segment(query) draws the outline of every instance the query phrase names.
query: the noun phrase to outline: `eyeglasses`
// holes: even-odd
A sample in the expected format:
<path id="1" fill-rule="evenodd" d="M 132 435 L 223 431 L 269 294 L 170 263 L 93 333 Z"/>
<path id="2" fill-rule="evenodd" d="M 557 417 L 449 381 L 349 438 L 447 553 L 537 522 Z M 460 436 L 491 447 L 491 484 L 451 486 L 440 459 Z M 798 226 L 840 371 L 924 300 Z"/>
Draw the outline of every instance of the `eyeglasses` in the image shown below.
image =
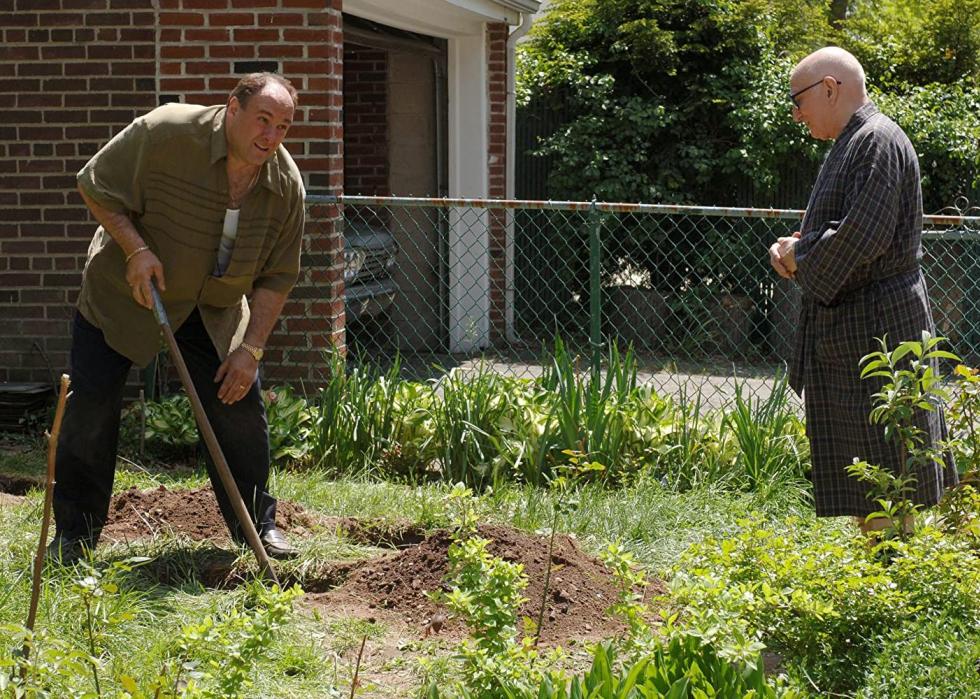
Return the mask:
<path id="1" fill-rule="evenodd" d="M 789 98 L 795 107 L 799 110 L 800 105 L 797 99 L 801 94 L 823 83 L 826 78 L 821 78 L 821 79 L 789 95 Z M 834 78 L 837 85 L 841 85 L 843 83 L 838 79 Z"/>

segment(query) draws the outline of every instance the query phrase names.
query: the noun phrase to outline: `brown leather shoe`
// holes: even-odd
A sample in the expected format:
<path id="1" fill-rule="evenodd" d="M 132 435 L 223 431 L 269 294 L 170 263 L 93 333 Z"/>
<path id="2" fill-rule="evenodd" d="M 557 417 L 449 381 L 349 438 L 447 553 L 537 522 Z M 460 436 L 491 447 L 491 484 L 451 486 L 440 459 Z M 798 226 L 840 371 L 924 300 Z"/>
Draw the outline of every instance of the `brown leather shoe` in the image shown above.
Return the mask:
<path id="1" fill-rule="evenodd" d="M 299 553 L 297 549 L 293 547 L 281 532 L 276 528 L 272 527 L 264 530 L 260 535 L 260 539 L 264 547 L 267 554 L 270 558 L 281 560 L 295 558 Z"/>

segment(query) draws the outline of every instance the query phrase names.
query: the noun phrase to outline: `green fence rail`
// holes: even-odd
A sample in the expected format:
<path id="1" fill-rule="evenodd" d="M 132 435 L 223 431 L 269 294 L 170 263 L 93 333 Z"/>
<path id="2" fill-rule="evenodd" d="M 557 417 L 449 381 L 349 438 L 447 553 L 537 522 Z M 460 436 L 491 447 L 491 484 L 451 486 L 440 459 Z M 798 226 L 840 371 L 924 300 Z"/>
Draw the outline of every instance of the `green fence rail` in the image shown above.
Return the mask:
<path id="1" fill-rule="evenodd" d="M 532 376 L 540 372 L 541 360 L 559 336 L 588 363 L 597 360 L 607 341 L 635 347 L 643 379 L 666 391 L 698 391 L 711 403 L 732 396 L 736 380 L 746 380 L 749 392 L 766 391 L 790 354 L 800 300 L 795 284 L 778 279 L 769 267 L 767 249 L 774 239 L 797 229 L 803 211 L 633 204 L 343 196 L 309 196 L 309 204 L 342 204 L 344 220 L 346 301 L 349 346 L 356 361 L 388 362 L 398 353 L 406 370 L 418 375 L 483 359 L 509 374 Z M 967 362 L 980 364 L 980 216 L 956 214 L 925 217 L 923 263 L 938 329 Z"/>

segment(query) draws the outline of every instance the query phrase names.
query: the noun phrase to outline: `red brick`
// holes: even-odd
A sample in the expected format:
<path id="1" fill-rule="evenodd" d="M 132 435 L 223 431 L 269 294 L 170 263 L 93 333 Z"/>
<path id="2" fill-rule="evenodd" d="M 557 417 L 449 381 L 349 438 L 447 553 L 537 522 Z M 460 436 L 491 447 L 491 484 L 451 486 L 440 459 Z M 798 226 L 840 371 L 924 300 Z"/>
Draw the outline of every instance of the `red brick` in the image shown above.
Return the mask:
<path id="1" fill-rule="evenodd" d="M 29 287 L 35 287 L 40 285 L 41 275 L 37 274 L 18 272 L 20 273 L 8 273 L 0 274 L 0 287 L 14 287 L 18 286 Z"/>
<path id="2" fill-rule="evenodd" d="M 84 24 L 87 26 L 127 26 L 131 24 L 133 16 L 128 13 L 109 13 L 87 12 L 84 16 L 85 19 Z"/>
<path id="3" fill-rule="evenodd" d="M 0 310 L 0 315 L 11 320 L 17 320 L 37 318 L 44 316 L 44 306 L 36 305 L 11 305 Z"/>
<path id="4" fill-rule="evenodd" d="M 22 303 L 38 303 L 42 304 L 59 303 L 64 302 L 64 291 L 40 288 L 28 288 L 20 291 L 20 295 Z"/>
<path id="5" fill-rule="evenodd" d="M 135 43 L 135 44 L 144 43 L 152 44 L 156 40 L 155 30 L 151 28 L 120 28 L 120 40 Z"/>
<path id="6" fill-rule="evenodd" d="M 204 58 L 204 46 L 160 46 L 160 58 Z"/>
<path id="7" fill-rule="evenodd" d="M 38 46 L 4 46 L 0 45 L 0 61 L 29 61 L 38 60 L 39 54 Z"/>
<path id="8" fill-rule="evenodd" d="M 39 94 L 24 94 L 18 95 L 17 101 L 18 107 L 29 108 L 59 107 L 62 106 L 62 96 L 59 94 L 47 94 L 41 93 Z M 12 112 L 8 111 L 8 115 Z"/>
<path id="9" fill-rule="evenodd" d="M 225 62 L 193 61 L 189 61 L 184 63 L 185 72 L 190 75 L 209 75 L 207 76 L 227 74 L 231 69 L 230 63 Z"/>
<path id="10" fill-rule="evenodd" d="M 204 81 L 200 78 L 161 78 L 160 83 L 160 87 L 163 92 L 186 91 L 196 90 L 199 91 L 204 89 Z"/>
<path id="11" fill-rule="evenodd" d="M 212 45 L 208 46 L 208 53 L 210 58 L 254 58 L 256 55 L 256 47 L 253 45 L 239 44 L 229 44 L 225 45 Z"/>
<path id="12" fill-rule="evenodd" d="M 112 73 L 116 76 L 155 76 L 155 64 L 150 62 L 120 62 L 112 64 Z"/>
<path id="13" fill-rule="evenodd" d="M 204 26 L 204 17 L 201 13 L 181 12 L 160 12 L 158 20 L 161 27 L 182 26 Z"/>
<path id="14" fill-rule="evenodd" d="M 244 26 L 251 27 L 256 25 L 255 15 L 251 13 L 215 13 L 208 16 L 208 25 L 212 27 L 225 26 Z"/>
<path id="15" fill-rule="evenodd" d="M 306 15 L 295 13 L 259 13 L 257 17 L 259 26 L 274 26 L 278 27 L 295 26 L 303 26 Z"/>
<path id="16" fill-rule="evenodd" d="M 125 60 L 133 58 L 133 51 L 132 46 L 124 44 L 118 44 L 101 45 L 93 44 L 86 47 L 77 47 L 82 50 L 81 54 L 77 56 L 63 56 L 66 58 L 73 57 L 80 58 L 84 57 L 95 60 Z M 75 49 L 76 47 L 52 47 L 51 53 L 58 52 L 65 52 L 69 49 Z"/>
<path id="17" fill-rule="evenodd" d="M 46 76 L 61 76 L 64 72 L 62 63 L 48 62 L 50 63 L 22 63 L 17 65 L 17 74 L 23 77 Z"/>
<path id="18" fill-rule="evenodd" d="M 278 41 L 280 32 L 276 29 L 234 29 L 234 40 L 237 42 L 252 42 L 257 43 Z"/>
<path id="19" fill-rule="evenodd" d="M 283 40 L 289 42 L 293 42 L 310 44 L 316 42 L 321 42 L 326 43 L 330 42 L 330 35 L 331 33 L 329 29 L 308 29 L 286 28 L 283 33 Z"/>
<path id="20" fill-rule="evenodd" d="M 12 13 L 0 13 L 0 27 L 33 27 L 38 26 L 38 15 L 34 13 L 24 12 L 16 12 Z"/>
<path id="21" fill-rule="evenodd" d="M 213 92 L 220 93 L 222 102 L 226 100 L 228 94 L 236 85 L 239 80 L 239 76 L 230 76 L 226 77 L 211 77 L 208 82 L 208 88 Z"/>
<path id="22" fill-rule="evenodd" d="M 227 29 L 188 29 L 183 31 L 185 40 L 191 42 L 204 42 L 227 43 L 231 41 L 231 32 Z"/>
<path id="23" fill-rule="evenodd" d="M 259 47 L 259 56 L 263 58 L 298 58 L 303 57 L 304 47 L 300 45 L 281 44 L 276 44 Z"/>

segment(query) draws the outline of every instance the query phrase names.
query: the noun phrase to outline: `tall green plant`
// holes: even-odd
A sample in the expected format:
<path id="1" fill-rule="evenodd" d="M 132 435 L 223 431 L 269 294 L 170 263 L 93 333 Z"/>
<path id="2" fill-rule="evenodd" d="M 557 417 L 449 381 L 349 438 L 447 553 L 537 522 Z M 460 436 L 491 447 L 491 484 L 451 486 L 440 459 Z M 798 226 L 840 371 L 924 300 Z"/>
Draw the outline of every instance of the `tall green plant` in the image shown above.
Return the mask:
<path id="1" fill-rule="evenodd" d="M 397 359 L 385 374 L 368 364 L 356 364 L 348 369 L 345 358 L 335 350 L 326 354 L 327 380 L 318 393 L 309 438 L 310 463 L 334 473 L 347 474 L 367 471 L 373 469 L 383 453 L 393 445 L 399 418 L 396 397 L 401 362 Z"/>
<path id="2" fill-rule="evenodd" d="M 461 482 L 479 490 L 508 477 L 505 461 L 500 457 L 502 449 L 500 425 L 508 410 L 508 382 L 487 364 L 481 362 L 473 373 L 454 368 L 433 383 L 435 397 L 429 409 L 433 425 L 435 447 L 440 463 L 441 478 L 452 482 Z"/>
<path id="3" fill-rule="evenodd" d="M 685 388 L 680 394 L 676 408 L 671 415 L 669 430 L 662 441 L 651 448 L 655 459 L 655 472 L 665 486 L 676 492 L 706 485 L 725 485 L 734 478 L 734 469 L 728 468 L 732 458 L 731 441 L 726 431 L 723 417 L 716 411 L 711 410 L 704 402 L 700 390 L 692 398 Z"/>
<path id="4" fill-rule="evenodd" d="M 562 450 L 583 454 L 586 458 L 603 464 L 607 476 L 615 481 L 634 467 L 630 448 L 632 435 L 630 412 L 648 409 L 637 392 L 637 366 L 632 347 L 622 356 L 614 342 L 609 344 L 605 369 L 590 367 L 587 373 L 580 370 L 577 362 L 559 337 L 555 343 L 553 358 L 541 381 L 543 387 L 554 392 L 554 410 L 555 432 Z"/>
<path id="5" fill-rule="evenodd" d="M 773 386 L 771 392 L 765 399 L 746 397 L 743 383 L 737 382 L 733 410 L 725 417 L 725 426 L 730 429 L 739 448 L 736 457 L 739 479 L 748 490 L 765 494 L 774 488 L 783 488 L 789 485 L 800 488 L 804 477 L 805 447 L 806 442 L 802 422 L 789 401 L 789 386 L 785 376 L 779 376 Z"/>
<path id="6" fill-rule="evenodd" d="M 456 511 L 452 543 L 448 551 L 449 568 L 446 581 L 452 587 L 448 594 L 436 593 L 429 596 L 445 603 L 452 612 L 462 618 L 470 630 L 470 638 L 463 641 L 458 650 L 463 663 L 464 695 L 490 699 L 501 696 L 504 686 L 528 687 L 530 683 L 540 679 L 540 671 L 537 667 L 538 654 L 531 639 L 517 640 L 517 615 L 521 604 L 526 601 L 522 594 L 528 583 L 522 564 L 505 561 L 489 552 L 490 541 L 477 535 L 477 522 L 470 489 L 459 482 L 449 494 L 450 508 Z M 429 696 L 439 696 L 438 689 L 430 687 Z"/>
<path id="7" fill-rule="evenodd" d="M 886 519 L 885 536 L 897 536 L 904 539 L 910 535 L 910 524 L 919 508 L 913 501 L 918 471 L 937 462 L 944 463 L 943 445 L 930 443 L 926 430 L 922 427 L 928 413 L 934 412 L 948 397 L 937 368 L 940 359 L 960 360 L 954 354 L 937 348 L 945 339 L 923 331 L 920 341 L 905 341 L 889 351 L 886 337 L 878 339 L 882 350 L 867 355 L 861 359 L 863 379 L 881 379 L 882 387 L 873 397 L 874 405 L 869 415 L 870 423 L 883 426 L 885 440 L 894 443 L 899 455 L 897 472 L 856 459 L 847 469 L 850 474 L 870 484 L 870 492 L 882 509 L 868 515 L 867 520 Z"/>

